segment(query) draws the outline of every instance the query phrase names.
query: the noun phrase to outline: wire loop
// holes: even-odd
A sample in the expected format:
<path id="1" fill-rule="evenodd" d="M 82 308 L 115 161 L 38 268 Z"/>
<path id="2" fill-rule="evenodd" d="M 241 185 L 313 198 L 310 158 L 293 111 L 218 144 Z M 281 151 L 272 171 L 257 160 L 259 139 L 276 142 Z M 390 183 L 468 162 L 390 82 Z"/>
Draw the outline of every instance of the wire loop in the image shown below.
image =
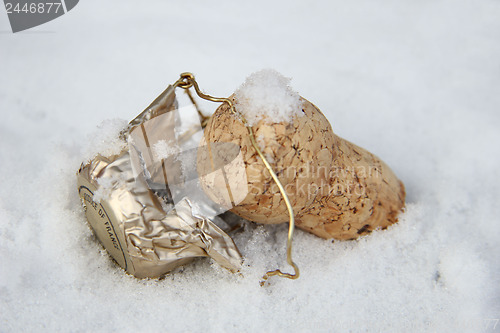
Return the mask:
<path id="1" fill-rule="evenodd" d="M 188 72 L 183 72 L 173 86 L 185 89 L 194 105 L 195 105 L 202 120 L 202 126 L 206 125 L 209 117 L 204 116 L 199 109 L 189 91 L 192 86 L 200 98 L 214 102 L 227 103 L 229 106 L 233 114 L 237 115 L 246 127 L 248 131 L 249 137 L 252 145 L 261 159 L 277 185 L 282 196 L 283 196 L 289 215 L 289 228 L 288 232 L 286 253 L 287 257 L 287 262 L 294 270 L 294 274 L 284 273 L 280 270 L 268 271 L 263 277 L 263 281 L 259 282 L 261 286 L 264 286 L 268 278 L 276 275 L 282 277 L 293 279 L 299 278 L 300 274 L 299 267 L 292 261 L 292 247 L 293 235 L 295 227 L 295 222 L 293 209 L 285 189 L 281 182 L 262 152 L 257 143 L 253 132 L 253 128 L 249 126 L 244 116 L 236 111 L 233 101 L 227 98 L 218 98 L 205 94 L 201 91 L 197 82 L 193 74 Z"/>

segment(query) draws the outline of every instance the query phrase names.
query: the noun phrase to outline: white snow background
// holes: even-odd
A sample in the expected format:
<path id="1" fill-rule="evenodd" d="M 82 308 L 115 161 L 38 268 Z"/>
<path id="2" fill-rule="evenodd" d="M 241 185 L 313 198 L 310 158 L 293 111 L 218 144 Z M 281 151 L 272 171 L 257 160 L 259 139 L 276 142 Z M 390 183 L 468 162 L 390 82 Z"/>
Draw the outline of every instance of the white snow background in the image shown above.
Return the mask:
<path id="1" fill-rule="evenodd" d="M 177 331 L 416 332 L 461 332 L 500 331 L 494 320 L 500 317 L 499 132 L 500 118 L 500 0 L 260 1 L 108 1 L 86 0 L 58 19 L 25 32 L 12 34 L 4 8 L 0 13 L 0 331 Z M 267 270 L 279 267 L 289 270 L 285 262 L 286 225 L 262 227 L 251 224 L 234 238 L 247 262 L 243 277 L 233 275 L 202 259 L 160 280 L 136 280 L 116 266 L 98 243 L 86 223 L 77 194 L 75 175 L 96 126 L 108 118 L 132 119 L 184 71 L 192 71 L 205 91 L 217 96 L 229 96 L 250 73 L 265 68 L 274 68 L 292 80 L 292 87 L 326 113 L 336 133 L 380 156 L 407 185 L 407 210 L 397 225 L 355 241 L 330 242 L 297 230 L 293 252 L 302 274 L 297 281 L 273 278 L 269 287 L 259 287 L 260 276 Z"/>

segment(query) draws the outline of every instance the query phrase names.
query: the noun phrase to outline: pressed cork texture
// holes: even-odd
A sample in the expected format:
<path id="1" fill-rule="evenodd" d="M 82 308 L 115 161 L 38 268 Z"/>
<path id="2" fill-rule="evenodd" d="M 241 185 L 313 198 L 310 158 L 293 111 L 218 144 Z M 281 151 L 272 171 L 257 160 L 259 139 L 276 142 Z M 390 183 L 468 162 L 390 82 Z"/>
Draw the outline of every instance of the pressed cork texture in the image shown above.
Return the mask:
<path id="1" fill-rule="evenodd" d="M 334 134 L 328 121 L 317 107 L 302 98 L 302 115 L 294 117 L 292 123 L 266 123 L 266 119 L 259 121 L 253 128 L 258 144 L 285 188 L 294 210 L 297 227 L 324 238 L 347 239 L 354 239 L 377 228 L 384 228 L 397 221 L 397 216 L 404 206 L 405 194 L 404 187 L 387 165 L 374 155 Z M 225 174 L 224 181 L 205 183 L 202 176 L 202 184 L 208 196 L 217 202 L 235 206 L 230 210 L 243 218 L 260 223 L 282 223 L 288 221 L 286 205 L 276 185 L 252 145 L 246 128 L 238 117 L 231 113 L 228 105 L 223 103 L 209 120 L 201 144 L 228 142 L 236 144 L 240 147 L 245 169 L 248 192 L 245 197 L 237 202 L 227 202 L 227 184 L 239 184 L 242 180 L 241 171 L 231 167 Z M 215 154 L 202 149 L 198 157 L 198 173 L 205 175 L 211 172 L 211 163 L 207 163 L 207 159 L 213 159 Z M 232 197 L 239 197 L 236 192 Z"/>

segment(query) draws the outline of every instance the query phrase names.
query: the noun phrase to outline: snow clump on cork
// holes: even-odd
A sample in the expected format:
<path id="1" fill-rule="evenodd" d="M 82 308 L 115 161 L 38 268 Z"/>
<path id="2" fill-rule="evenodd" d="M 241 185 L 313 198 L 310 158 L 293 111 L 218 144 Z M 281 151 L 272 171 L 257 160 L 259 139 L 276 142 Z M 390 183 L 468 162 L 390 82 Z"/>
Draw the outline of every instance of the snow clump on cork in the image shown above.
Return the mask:
<path id="1" fill-rule="evenodd" d="M 291 79 L 284 76 L 275 70 L 271 69 L 264 69 L 250 75 L 246 80 L 234 93 L 236 108 L 246 119 L 249 126 L 253 126 L 260 120 L 264 119 L 268 123 L 291 122 L 293 117 L 301 115 L 302 102 L 299 94 L 290 87 L 290 83 Z"/>

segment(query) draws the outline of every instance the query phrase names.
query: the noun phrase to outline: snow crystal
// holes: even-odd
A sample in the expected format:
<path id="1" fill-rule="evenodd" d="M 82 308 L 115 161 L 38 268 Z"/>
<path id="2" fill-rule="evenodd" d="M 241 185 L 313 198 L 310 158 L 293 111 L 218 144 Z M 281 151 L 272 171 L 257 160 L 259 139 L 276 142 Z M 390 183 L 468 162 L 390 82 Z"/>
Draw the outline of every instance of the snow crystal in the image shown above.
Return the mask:
<path id="1" fill-rule="evenodd" d="M 250 75 L 242 85 L 235 91 L 234 96 L 236 102 L 235 107 L 246 119 L 249 126 L 253 125 L 262 119 L 269 123 L 290 122 L 294 116 L 301 115 L 301 102 L 299 94 L 290 87 L 291 78 L 286 78 L 275 70 L 271 69 L 264 69 Z"/>
<path id="2" fill-rule="evenodd" d="M 154 144 L 153 143 L 152 149 L 154 156 L 157 160 L 166 159 L 171 156 L 173 156 L 178 153 L 179 149 L 176 145 L 170 144 L 165 140 L 159 140 L 159 141 Z"/>
<path id="3" fill-rule="evenodd" d="M 126 186 L 126 176 L 123 174 L 119 174 L 113 173 L 111 177 L 100 177 L 97 179 L 98 187 L 94 194 L 93 200 L 99 204 L 101 200 L 109 198 L 113 191 L 123 186 Z"/>
<path id="4" fill-rule="evenodd" d="M 120 132 L 127 127 L 128 123 L 126 120 L 115 118 L 111 119 L 103 120 L 97 127 L 88 137 L 88 143 L 84 152 L 83 161 L 89 161 L 99 154 L 103 156 L 110 156 L 118 154 L 127 146 L 127 142 L 120 137 Z"/>

